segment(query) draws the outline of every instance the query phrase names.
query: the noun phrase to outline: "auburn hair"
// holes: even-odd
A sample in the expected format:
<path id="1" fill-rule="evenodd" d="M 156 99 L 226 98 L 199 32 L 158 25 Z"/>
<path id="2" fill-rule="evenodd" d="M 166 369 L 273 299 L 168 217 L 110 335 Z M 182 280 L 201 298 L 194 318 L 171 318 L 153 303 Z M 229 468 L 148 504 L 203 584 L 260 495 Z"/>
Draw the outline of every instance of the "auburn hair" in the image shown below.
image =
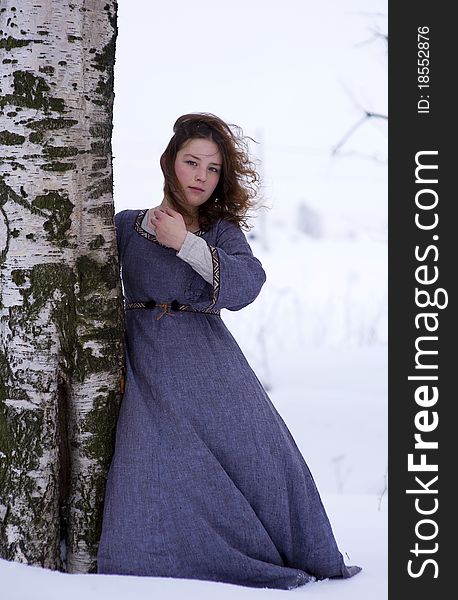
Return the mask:
<path id="1" fill-rule="evenodd" d="M 218 184 L 210 198 L 198 208 L 199 228 L 206 231 L 220 218 L 233 222 L 241 228 L 251 229 L 247 222 L 248 212 L 257 205 L 256 198 L 260 184 L 260 176 L 249 156 L 247 139 L 253 139 L 244 136 L 240 126 L 225 123 L 222 119 L 210 113 L 191 113 L 179 116 L 173 127 L 174 134 L 160 159 L 160 164 L 164 177 L 164 193 L 170 205 L 184 216 L 192 218 L 192 214 L 185 200 L 185 193 L 178 181 L 175 172 L 175 162 L 178 151 L 191 139 L 208 139 L 216 144 L 222 156 L 222 166 Z"/>

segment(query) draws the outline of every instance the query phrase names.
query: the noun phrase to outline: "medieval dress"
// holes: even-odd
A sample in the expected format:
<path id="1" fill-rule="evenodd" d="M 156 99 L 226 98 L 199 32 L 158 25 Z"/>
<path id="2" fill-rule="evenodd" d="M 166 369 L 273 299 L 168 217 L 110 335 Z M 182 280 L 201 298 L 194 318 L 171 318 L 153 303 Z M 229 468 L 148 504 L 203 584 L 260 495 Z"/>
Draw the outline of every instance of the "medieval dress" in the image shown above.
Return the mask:
<path id="1" fill-rule="evenodd" d="M 242 229 L 225 219 L 218 219 L 209 230 L 194 233 L 206 241 L 212 260 L 212 283 L 208 282 L 173 249 L 162 245 L 141 225 L 147 209 L 120 211 L 115 218 L 125 304 L 125 386 L 117 426 L 115 450 L 107 478 L 102 531 L 98 554 L 98 573 L 198 579 L 258 587 L 291 589 L 320 578 L 348 578 L 360 571 L 359 566 L 345 566 L 312 476 L 292 436 L 221 317 L 221 309 L 238 310 L 255 301 L 267 277 L 259 260 L 254 256 Z"/>

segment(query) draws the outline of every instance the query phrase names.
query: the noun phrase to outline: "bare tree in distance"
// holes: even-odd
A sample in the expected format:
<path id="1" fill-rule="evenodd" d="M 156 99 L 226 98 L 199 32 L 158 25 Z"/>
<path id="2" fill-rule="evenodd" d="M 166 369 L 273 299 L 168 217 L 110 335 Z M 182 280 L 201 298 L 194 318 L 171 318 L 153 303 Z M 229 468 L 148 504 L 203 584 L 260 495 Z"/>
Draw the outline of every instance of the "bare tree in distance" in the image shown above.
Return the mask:
<path id="1" fill-rule="evenodd" d="M 371 121 L 387 121 L 388 117 L 386 114 L 365 108 L 344 85 L 347 93 L 356 107 L 360 115 L 356 122 L 351 125 L 340 139 L 331 150 L 331 155 L 343 157 L 354 156 L 366 158 L 386 164 L 386 159 L 381 159 L 375 154 L 369 155 L 365 153 L 354 151 L 343 151 L 344 147 L 357 131 Z M 381 40 L 384 44 L 387 52 L 388 44 L 388 35 L 382 31 L 377 25 L 370 28 L 371 36 L 367 39 L 355 44 L 356 47 L 366 46 L 373 43 Z M 362 13 L 366 16 L 387 18 L 385 14 L 379 13 Z"/>

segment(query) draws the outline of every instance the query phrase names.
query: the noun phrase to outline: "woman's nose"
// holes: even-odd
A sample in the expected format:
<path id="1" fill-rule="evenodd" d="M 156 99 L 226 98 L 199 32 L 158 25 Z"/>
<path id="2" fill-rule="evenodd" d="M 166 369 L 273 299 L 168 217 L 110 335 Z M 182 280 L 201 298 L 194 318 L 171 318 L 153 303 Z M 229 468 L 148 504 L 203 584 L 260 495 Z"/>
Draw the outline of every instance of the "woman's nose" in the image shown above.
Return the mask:
<path id="1" fill-rule="evenodd" d="M 201 181 L 205 181 L 206 177 L 206 169 L 201 167 L 202 168 L 198 168 L 198 169 L 195 176 L 196 180 Z"/>

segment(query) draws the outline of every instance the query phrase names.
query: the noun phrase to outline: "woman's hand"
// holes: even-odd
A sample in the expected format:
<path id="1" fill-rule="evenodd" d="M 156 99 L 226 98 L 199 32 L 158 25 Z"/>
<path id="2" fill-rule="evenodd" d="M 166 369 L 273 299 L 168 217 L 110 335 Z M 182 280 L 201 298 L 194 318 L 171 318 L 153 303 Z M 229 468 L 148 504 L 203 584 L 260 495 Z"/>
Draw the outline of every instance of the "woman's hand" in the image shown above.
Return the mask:
<path id="1" fill-rule="evenodd" d="M 187 229 L 182 214 L 167 206 L 165 209 L 154 209 L 151 222 L 156 231 L 156 238 L 158 242 L 177 251 L 181 249 L 187 233 Z"/>

